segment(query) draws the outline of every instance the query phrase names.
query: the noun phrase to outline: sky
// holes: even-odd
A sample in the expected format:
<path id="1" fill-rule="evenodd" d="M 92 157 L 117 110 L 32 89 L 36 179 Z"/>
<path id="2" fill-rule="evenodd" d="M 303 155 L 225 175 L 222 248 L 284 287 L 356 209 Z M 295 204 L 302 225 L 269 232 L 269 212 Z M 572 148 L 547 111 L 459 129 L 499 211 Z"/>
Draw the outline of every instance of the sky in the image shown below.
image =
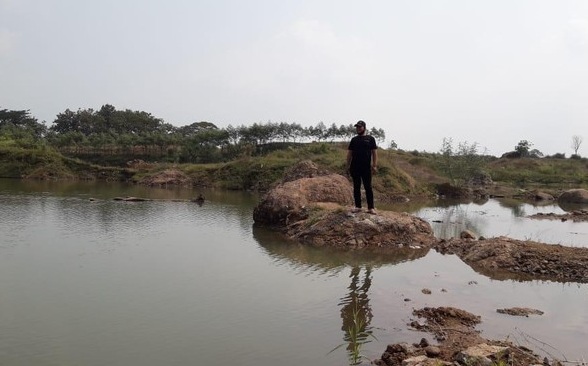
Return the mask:
<path id="1" fill-rule="evenodd" d="M 386 132 L 386 146 L 393 140 L 400 149 L 439 152 L 444 138 L 479 145 L 479 151 L 498 156 L 525 140 L 544 154 L 572 153 L 572 136 L 579 135 L 585 141 L 577 153 L 588 154 L 588 1 L 578 0 L 225 0 L 0 0 L 0 109 L 30 110 L 31 115 L 50 126 L 59 112 L 113 105 L 118 109 L 143 110 L 178 127 L 205 120 L 222 127 L 271 122 L 299 123 L 304 126 L 354 123 L 359 119 Z"/>

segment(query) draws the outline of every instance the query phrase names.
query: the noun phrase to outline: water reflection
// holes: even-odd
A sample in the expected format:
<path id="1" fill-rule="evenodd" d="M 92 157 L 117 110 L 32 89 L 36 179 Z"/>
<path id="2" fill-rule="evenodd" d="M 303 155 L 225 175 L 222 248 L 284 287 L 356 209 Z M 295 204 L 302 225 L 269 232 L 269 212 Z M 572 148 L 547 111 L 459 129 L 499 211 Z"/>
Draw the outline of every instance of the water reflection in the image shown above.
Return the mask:
<path id="1" fill-rule="evenodd" d="M 429 221 L 436 237 L 446 239 L 458 237 L 462 231 L 467 230 L 473 231 L 477 236 L 492 237 L 505 236 L 520 240 L 531 240 L 543 243 L 573 246 L 588 246 L 588 222 L 561 222 L 557 220 L 535 220 L 527 217 L 539 213 L 547 213 L 562 214 L 566 212 L 556 202 L 526 203 L 519 200 L 507 199 L 490 199 L 481 206 L 477 203 L 458 201 L 437 201 L 438 205 L 432 205 L 410 213 Z"/>
<path id="2" fill-rule="evenodd" d="M 434 232 L 437 237 L 444 238 L 459 237 L 460 233 L 466 228 L 477 233 L 482 232 L 485 223 L 477 216 L 470 213 L 469 207 L 457 206 L 449 206 L 443 210 L 439 210 L 441 214 L 441 218 L 432 221 L 436 224 L 434 227 Z"/>
<path id="3" fill-rule="evenodd" d="M 564 211 L 569 212 L 577 210 L 588 209 L 588 204 L 574 203 L 558 202 L 558 204 Z"/>
<path id="4" fill-rule="evenodd" d="M 348 357 L 351 365 L 358 365 L 361 361 L 361 350 L 363 345 L 370 342 L 370 337 L 373 337 L 373 328 L 371 324 L 373 316 L 368 294 L 372 281 L 372 267 L 368 265 L 363 267 L 364 273 L 362 277 L 362 267 L 358 266 L 352 267 L 350 275 L 351 282 L 348 287 L 349 293 L 341 299 L 341 302 L 337 305 L 341 306 L 342 330 L 344 335 L 343 339 L 347 346 Z"/>
<path id="5" fill-rule="evenodd" d="M 425 256 L 429 250 L 428 248 L 415 249 L 405 248 L 383 251 L 370 251 L 366 250 L 356 251 L 348 251 L 331 248 L 318 248 L 302 244 L 288 239 L 282 233 L 254 225 L 252 230 L 254 239 L 267 254 L 275 260 L 276 264 L 290 266 L 302 272 L 315 272 L 333 275 L 348 267 L 355 267 L 367 265 L 373 268 L 415 260 Z"/>

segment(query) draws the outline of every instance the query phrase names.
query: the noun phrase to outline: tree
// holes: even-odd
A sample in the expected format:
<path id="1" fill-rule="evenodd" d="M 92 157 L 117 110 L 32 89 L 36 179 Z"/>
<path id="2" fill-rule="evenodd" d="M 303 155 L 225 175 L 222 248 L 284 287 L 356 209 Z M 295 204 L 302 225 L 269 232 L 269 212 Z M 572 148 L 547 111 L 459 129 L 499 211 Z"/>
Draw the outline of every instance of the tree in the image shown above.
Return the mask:
<path id="1" fill-rule="evenodd" d="M 530 149 L 533 144 L 530 142 L 526 140 L 522 140 L 515 146 L 515 150 L 519 155 L 521 157 L 528 157 L 529 155 Z"/>
<path id="2" fill-rule="evenodd" d="M 440 165 L 441 169 L 451 180 L 453 184 L 459 185 L 463 185 L 468 183 L 475 177 L 483 173 L 481 169 L 486 158 L 482 155 L 478 153 L 478 144 L 475 142 L 471 144 L 467 142 L 460 142 L 456 151 L 453 146 L 453 140 L 450 138 L 443 138 L 442 147 L 440 151 Z"/>
<path id="3" fill-rule="evenodd" d="M 38 122 L 36 118 L 32 117 L 29 110 L 16 110 L 0 109 L 0 131 L 4 130 L 5 132 L 12 131 L 11 133 L 16 133 L 21 136 L 23 132 L 27 135 L 34 139 L 40 139 L 46 134 L 47 130 L 45 125 Z"/>
<path id="4" fill-rule="evenodd" d="M 578 155 L 578 151 L 583 141 L 583 139 L 582 137 L 578 135 L 574 135 L 573 137 L 572 135 L 572 141 L 571 146 L 574 151 L 574 155 Z"/>

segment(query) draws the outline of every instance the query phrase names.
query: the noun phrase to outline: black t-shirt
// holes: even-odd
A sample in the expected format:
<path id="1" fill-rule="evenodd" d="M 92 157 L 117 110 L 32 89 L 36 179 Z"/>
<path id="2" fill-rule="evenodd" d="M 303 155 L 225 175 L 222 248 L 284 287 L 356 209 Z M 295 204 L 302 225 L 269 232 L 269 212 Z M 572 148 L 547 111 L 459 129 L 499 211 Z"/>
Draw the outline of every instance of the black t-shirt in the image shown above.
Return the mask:
<path id="1" fill-rule="evenodd" d="M 377 149 L 375 138 L 369 135 L 357 135 L 351 139 L 348 149 L 352 151 L 352 159 L 350 169 L 353 171 L 369 170 L 371 168 L 371 164 L 372 150 Z"/>

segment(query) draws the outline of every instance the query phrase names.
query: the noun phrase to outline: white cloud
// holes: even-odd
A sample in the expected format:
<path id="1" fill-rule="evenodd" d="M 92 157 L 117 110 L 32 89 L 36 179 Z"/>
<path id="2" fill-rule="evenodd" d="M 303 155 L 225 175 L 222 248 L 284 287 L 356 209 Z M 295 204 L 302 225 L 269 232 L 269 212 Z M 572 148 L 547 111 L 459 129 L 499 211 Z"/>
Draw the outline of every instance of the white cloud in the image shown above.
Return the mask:
<path id="1" fill-rule="evenodd" d="M 287 47 L 286 56 L 320 72 L 324 75 L 330 75 L 340 81 L 349 82 L 359 82 L 368 81 L 375 76 L 371 72 L 373 65 L 371 61 L 375 58 L 370 56 L 373 52 L 372 46 L 367 40 L 356 37 L 345 37 L 338 34 L 329 24 L 314 20 L 307 20 L 301 19 L 292 24 L 275 38 L 275 42 L 283 42 L 286 46 L 282 50 Z M 283 58 L 283 64 L 288 64 L 288 60 Z"/>
<path id="2" fill-rule="evenodd" d="M 7 30 L 4 30 L 0 29 L 0 56 L 3 56 L 10 53 L 13 50 L 15 42 L 15 38 L 16 38 L 14 33 Z"/>
<path id="3" fill-rule="evenodd" d="M 577 49 L 588 50 L 588 19 L 575 18 L 569 21 L 566 31 L 566 38 L 570 47 Z"/>

